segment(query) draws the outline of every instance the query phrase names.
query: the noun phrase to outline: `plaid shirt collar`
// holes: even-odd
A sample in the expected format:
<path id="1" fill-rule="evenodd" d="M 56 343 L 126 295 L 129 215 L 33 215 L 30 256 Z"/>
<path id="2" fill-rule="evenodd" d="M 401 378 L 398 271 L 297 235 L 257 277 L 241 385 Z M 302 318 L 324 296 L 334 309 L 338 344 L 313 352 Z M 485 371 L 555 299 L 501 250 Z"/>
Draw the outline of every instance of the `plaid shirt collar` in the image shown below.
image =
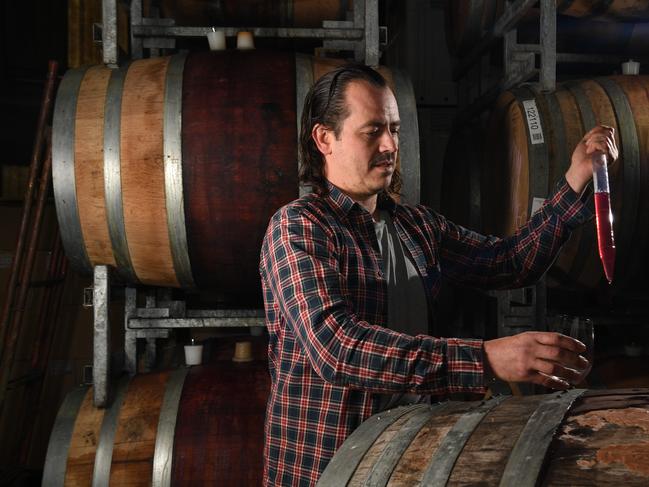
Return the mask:
<path id="1" fill-rule="evenodd" d="M 333 209 L 342 216 L 348 216 L 351 211 L 365 211 L 363 207 L 331 182 L 327 181 L 328 194 L 326 197 L 329 201 Z M 387 210 L 393 217 L 397 207 L 396 202 L 391 198 L 385 190 L 378 194 L 377 207 L 382 210 Z"/>

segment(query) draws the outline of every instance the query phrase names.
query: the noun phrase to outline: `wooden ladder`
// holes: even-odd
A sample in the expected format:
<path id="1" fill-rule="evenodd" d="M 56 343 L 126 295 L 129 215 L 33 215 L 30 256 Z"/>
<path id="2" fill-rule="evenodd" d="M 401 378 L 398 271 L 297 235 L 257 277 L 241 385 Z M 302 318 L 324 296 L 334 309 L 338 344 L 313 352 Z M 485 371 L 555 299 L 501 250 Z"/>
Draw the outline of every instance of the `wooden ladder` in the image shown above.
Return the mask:
<path id="1" fill-rule="evenodd" d="M 52 157 L 51 128 L 50 123 L 58 64 L 54 61 L 50 61 L 40 109 L 30 166 L 29 177 L 15 252 L 12 259 L 3 307 L 0 316 L 0 418 L 3 413 L 8 391 L 14 388 L 26 387 L 25 407 L 21 409 L 20 417 L 12 419 L 12 423 L 21 431 L 20 445 L 12 449 L 11 463 L 25 465 L 34 428 L 33 413 L 40 407 L 46 370 L 54 334 L 54 324 L 60 308 L 64 280 L 67 270 L 67 264 L 57 228 L 45 278 L 38 282 L 32 281 L 32 277 L 45 206 L 51 179 Z M 43 287 L 44 291 L 38 305 L 35 322 L 28 324 L 36 329 L 36 340 L 31 358 L 29 372 L 20 377 L 12 378 L 17 346 L 23 329 L 24 315 L 29 288 Z"/>

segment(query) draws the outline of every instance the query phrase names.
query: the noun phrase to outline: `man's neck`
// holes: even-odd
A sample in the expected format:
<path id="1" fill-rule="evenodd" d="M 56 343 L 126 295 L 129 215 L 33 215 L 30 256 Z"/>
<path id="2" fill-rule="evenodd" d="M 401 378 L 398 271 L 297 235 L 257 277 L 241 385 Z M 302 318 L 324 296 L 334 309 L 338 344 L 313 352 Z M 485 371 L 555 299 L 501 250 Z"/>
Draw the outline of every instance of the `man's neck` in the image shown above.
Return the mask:
<path id="1" fill-rule="evenodd" d="M 373 195 L 368 198 L 364 199 L 358 199 L 351 195 L 350 195 L 356 202 L 369 212 L 371 216 L 372 216 L 375 220 L 378 214 L 377 203 L 377 195 Z"/>

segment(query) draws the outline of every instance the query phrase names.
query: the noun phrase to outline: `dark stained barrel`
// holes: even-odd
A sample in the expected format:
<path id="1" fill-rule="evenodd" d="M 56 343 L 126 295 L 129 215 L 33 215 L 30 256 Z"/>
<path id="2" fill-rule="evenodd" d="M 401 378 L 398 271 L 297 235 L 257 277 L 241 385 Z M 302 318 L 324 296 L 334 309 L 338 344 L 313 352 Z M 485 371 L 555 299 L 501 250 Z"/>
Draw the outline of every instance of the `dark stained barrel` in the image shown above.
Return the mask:
<path id="1" fill-rule="evenodd" d="M 43 477 L 43 487 L 104 485 L 127 486 L 143 485 L 158 487 L 182 485 L 261 485 L 263 472 L 263 439 L 265 407 L 270 385 L 266 360 L 244 363 L 222 361 L 207 365 L 142 375 L 120 382 L 110 405 L 105 410 L 93 407 L 91 388 L 81 388 L 69 393 L 60 409 L 50 438 Z"/>
<path id="2" fill-rule="evenodd" d="M 627 486 L 646 486 L 649 480 L 649 422 L 649 389 L 593 390 L 575 389 L 567 392 L 533 396 L 501 396 L 485 402 L 447 402 L 432 406 L 424 405 L 406 406 L 372 416 L 347 438 L 325 470 L 317 485 L 321 487 L 372 486 L 412 487 L 417 486 L 505 486 L 509 487 L 622 485 Z"/>
<path id="3" fill-rule="evenodd" d="M 637 21 L 645 21 L 649 19 L 649 1 L 645 0 L 557 0 L 557 12 L 561 14 L 576 17 L 596 18 L 612 20 Z"/>
<path id="4" fill-rule="evenodd" d="M 114 71 L 101 66 L 71 70 L 64 77 L 57 96 L 53 132 L 53 170 L 56 207 L 66 254 L 77 270 L 90 273 L 94 265 L 111 265 L 125 282 L 184 288 L 217 288 L 229 301 L 258 302 L 261 293 L 258 278 L 259 249 L 270 216 L 281 206 L 298 197 L 297 158 L 298 121 L 304 98 L 313 81 L 337 66 L 341 62 L 282 52 L 229 50 L 140 60 Z M 419 155 L 417 117 L 412 86 L 402 73 L 379 67 L 395 91 L 401 109 L 403 194 L 409 201 L 419 202 Z"/>
<path id="5" fill-rule="evenodd" d="M 445 4 L 446 30 L 447 44 L 450 52 L 457 55 L 467 54 L 471 49 L 475 47 L 477 42 L 491 30 L 497 20 L 503 13 L 506 0 L 447 0 Z"/>
<path id="6" fill-rule="evenodd" d="M 557 12 L 559 16 L 557 24 L 557 51 L 562 52 L 606 52 L 610 53 L 621 52 L 642 54 L 649 36 L 647 28 L 643 23 L 649 20 L 649 0 L 557 0 Z M 449 52 L 461 56 L 467 54 L 485 35 L 491 31 L 504 10 L 504 0 L 447 0 L 445 7 L 446 17 L 446 35 Z M 539 10 L 532 7 L 519 25 L 519 42 L 523 43 L 538 42 Z"/>
<path id="7" fill-rule="evenodd" d="M 216 26 L 283 27 L 322 27 L 322 20 L 346 20 L 347 11 L 353 11 L 353 0 L 160 0 L 159 5 L 161 16 L 175 19 L 176 25 L 191 26 Z M 146 0 L 144 4 L 146 9 Z"/>
<path id="8" fill-rule="evenodd" d="M 572 152 L 585 133 L 598 123 L 614 127 L 621 158 L 609 166 L 609 173 L 617 255 L 613 289 L 622 292 L 631 288 L 646 293 L 646 285 L 641 284 L 648 265 L 647 250 L 649 246 L 649 200 L 644 196 L 649 188 L 649 94 L 649 78 L 642 76 L 616 76 L 564 83 L 551 93 L 540 93 L 526 86 L 503 93 L 495 104 L 485 132 L 485 146 L 482 172 L 481 199 L 483 231 L 501 236 L 510 235 L 530 217 L 535 199 L 543 199 L 552 192 L 554 184 L 568 169 Z M 592 289 L 602 283 L 604 278 L 597 248 L 595 221 L 590 221 L 577 229 L 563 248 L 549 275 L 559 284 L 584 289 Z"/>
<path id="9" fill-rule="evenodd" d="M 646 47 L 649 42 L 649 24 L 645 22 L 621 22 L 601 20 L 595 20 L 573 17 L 558 14 L 557 24 L 556 51 L 562 53 L 622 54 L 643 56 L 646 52 Z M 535 44 L 539 42 L 539 14 L 538 9 L 532 9 L 529 13 L 517 27 L 518 37 L 518 42 L 522 44 Z"/>

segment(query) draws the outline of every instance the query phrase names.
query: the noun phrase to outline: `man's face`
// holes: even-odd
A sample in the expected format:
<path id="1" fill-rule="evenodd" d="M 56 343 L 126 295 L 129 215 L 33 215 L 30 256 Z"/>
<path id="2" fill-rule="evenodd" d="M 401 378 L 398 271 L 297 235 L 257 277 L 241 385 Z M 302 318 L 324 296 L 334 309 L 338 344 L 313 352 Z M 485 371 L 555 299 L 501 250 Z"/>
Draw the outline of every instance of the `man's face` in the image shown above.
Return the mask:
<path id="1" fill-rule="evenodd" d="M 392 92 L 388 87 L 382 88 L 373 86 L 363 81 L 354 81 L 347 85 L 345 95 L 349 116 L 342 122 L 339 138 L 335 137 L 333 130 L 329 131 L 329 153 L 325 155 L 325 174 L 328 180 L 353 198 L 359 200 L 366 199 L 377 194 L 389 187 L 395 168 L 398 149 L 400 120 L 396 100 Z"/>

